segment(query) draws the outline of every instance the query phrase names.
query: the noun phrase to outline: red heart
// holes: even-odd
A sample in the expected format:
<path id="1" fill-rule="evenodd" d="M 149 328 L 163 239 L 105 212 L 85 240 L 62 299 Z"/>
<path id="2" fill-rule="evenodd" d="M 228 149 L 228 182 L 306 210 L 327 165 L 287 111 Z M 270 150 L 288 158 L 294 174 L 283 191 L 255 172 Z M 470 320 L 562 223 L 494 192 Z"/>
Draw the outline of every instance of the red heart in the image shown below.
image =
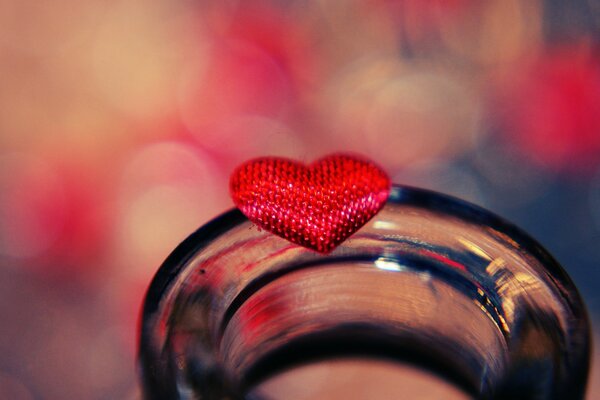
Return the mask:
<path id="1" fill-rule="evenodd" d="M 337 154 L 325 157 L 308 166 L 287 159 L 268 157 L 251 160 L 238 167 L 231 176 L 230 185 L 231 195 L 237 207 L 253 222 L 267 230 L 292 242 L 323 253 L 329 252 L 355 232 L 374 216 L 384 205 L 388 197 L 390 189 L 390 181 L 385 172 L 371 162 L 353 156 Z"/>

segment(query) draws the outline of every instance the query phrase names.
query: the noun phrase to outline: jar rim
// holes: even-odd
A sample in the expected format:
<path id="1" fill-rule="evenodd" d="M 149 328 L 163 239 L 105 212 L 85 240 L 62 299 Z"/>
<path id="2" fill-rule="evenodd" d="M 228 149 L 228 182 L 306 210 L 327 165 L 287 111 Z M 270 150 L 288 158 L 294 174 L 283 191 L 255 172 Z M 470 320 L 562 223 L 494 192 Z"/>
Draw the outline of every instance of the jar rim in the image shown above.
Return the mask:
<path id="1" fill-rule="evenodd" d="M 546 269 L 555 284 L 555 290 L 559 291 L 567 303 L 574 317 L 580 321 L 576 332 L 571 333 L 579 337 L 579 358 L 583 360 L 585 372 L 580 379 L 584 387 L 587 379 L 587 369 L 589 365 L 590 333 L 588 318 L 583 302 L 574 284 L 559 263 L 534 239 L 521 229 L 486 209 L 457 198 L 429 190 L 406 186 L 393 185 L 388 202 L 434 210 L 439 213 L 458 218 L 470 224 L 489 227 L 505 235 L 517 243 L 523 250 L 539 261 Z M 156 323 L 155 318 L 161 306 L 161 300 L 186 264 L 193 256 L 208 246 L 215 240 L 248 220 L 238 209 L 231 209 L 199 228 L 180 244 L 167 258 L 156 273 L 147 291 L 139 324 L 139 340 L 138 355 L 142 377 L 145 383 L 154 379 L 152 371 L 145 371 L 146 366 L 156 362 L 160 358 L 152 347 L 152 325 Z"/>

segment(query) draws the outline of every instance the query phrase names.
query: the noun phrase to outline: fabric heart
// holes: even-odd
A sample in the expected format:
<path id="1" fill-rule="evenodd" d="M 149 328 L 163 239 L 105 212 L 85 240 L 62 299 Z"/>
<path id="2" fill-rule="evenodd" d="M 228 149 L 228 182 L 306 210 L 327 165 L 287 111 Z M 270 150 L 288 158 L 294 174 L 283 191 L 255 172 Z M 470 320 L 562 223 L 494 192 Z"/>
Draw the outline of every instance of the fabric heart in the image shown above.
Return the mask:
<path id="1" fill-rule="evenodd" d="M 347 155 L 338 154 L 325 157 L 308 166 L 288 159 L 268 157 L 251 160 L 238 167 L 231 176 L 230 191 L 235 204 L 252 222 L 269 231 L 292 242 L 323 253 L 329 252 L 359 229 L 383 207 L 389 195 L 390 189 L 390 181 L 386 173 L 370 161 Z"/>

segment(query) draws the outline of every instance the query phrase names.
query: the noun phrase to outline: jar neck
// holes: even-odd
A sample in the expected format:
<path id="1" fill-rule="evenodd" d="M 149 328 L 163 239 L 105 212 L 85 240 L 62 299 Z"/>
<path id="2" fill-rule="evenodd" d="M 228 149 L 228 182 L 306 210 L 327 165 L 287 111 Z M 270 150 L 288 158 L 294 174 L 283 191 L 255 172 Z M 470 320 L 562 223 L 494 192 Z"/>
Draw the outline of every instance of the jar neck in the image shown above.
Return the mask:
<path id="1" fill-rule="evenodd" d="M 331 254 L 324 256 L 299 247 L 256 228 L 237 211 L 231 211 L 190 236 L 165 262 L 151 286 L 146 301 L 141 331 L 140 358 L 147 398 L 156 398 L 151 393 L 187 393 L 202 393 L 204 398 L 241 397 L 260 381 L 294 364 L 321 358 L 351 356 L 383 357 L 419 363 L 452 381 L 474 396 L 484 398 L 531 393 L 532 398 L 582 397 L 588 368 L 589 335 L 587 318 L 577 291 L 562 269 L 534 240 L 501 219 L 477 207 L 441 195 L 410 188 L 395 187 L 385 208 L 370 222 Z M 547 397 L 535 397 L 534 393 L 548 393 Z M 536 377 L 522 383 L 522 376 Z"/>

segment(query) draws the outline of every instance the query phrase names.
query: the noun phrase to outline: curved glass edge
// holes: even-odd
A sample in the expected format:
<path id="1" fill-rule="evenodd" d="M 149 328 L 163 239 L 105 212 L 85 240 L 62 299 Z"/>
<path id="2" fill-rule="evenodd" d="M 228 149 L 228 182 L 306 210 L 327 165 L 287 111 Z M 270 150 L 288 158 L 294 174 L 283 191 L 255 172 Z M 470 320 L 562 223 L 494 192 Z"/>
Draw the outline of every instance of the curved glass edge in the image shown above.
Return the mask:
<path id="1" fill-rule="evenodd" d="M 589 371 L 591 348 L 591 333 L 589 319 L 582 297 L 571 279 L 555 258 L 536 240 L 520 228 L 505 219 L 482 207 L 456 197 L 425 189 L 393 184 L 388 201 L 423 208 L 427 208 L 459 218 L 476 225 L 485 225 L 512 238 L 527 252 L 539 260 L 549 272 L 558 288 L 582 327 L 578 333 L 582 353 L 580 359 L 586 359 L 586 371 Z M 138 325 L 139 336 L 137 357 L 138 361 L 138 372 L 144 388 L 151 387 L 155 388 L 162 387 L 166 393 L 144 393 L 145 398 L 165 398 L 166 394 L 176 392 L 175 385 L 168 377 L 160 375 L 160 371 L 144 369 L 144 365 L 159 365 L 165 362 L 152 349 L 151 325 L 154 321 L 154 316 L 159 309 L 162 297 L 173 283 L 179 273 L 193 255 L 208 245 L 218 236 L 248 220 L 238 209 L 232 208 L 202 226 L 180 243 L 161 265 L 153 278 L 146 293 Z M 588 379 L 588 373 L 578 374 L 576 385 L 584 390 Z M 574 393 L 575 398 L 583 398 L 584 393 Z"/>

